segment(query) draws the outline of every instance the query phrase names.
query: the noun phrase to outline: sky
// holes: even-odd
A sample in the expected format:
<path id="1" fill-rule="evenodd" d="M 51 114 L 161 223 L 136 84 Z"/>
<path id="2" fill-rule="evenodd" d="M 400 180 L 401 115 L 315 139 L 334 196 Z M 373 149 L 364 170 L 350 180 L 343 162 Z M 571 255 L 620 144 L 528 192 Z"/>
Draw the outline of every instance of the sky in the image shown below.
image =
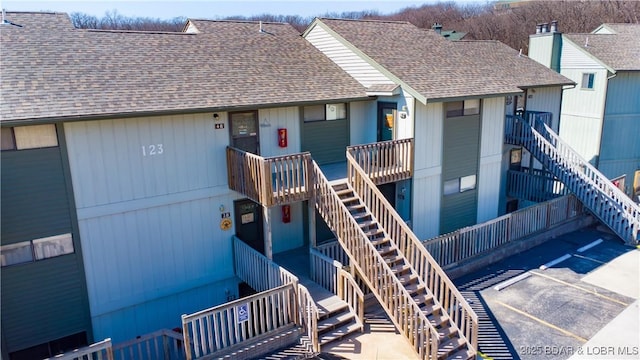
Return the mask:
<path id="1" fill-rule="evenodd" d="M 9 11 L 53 11 L 70 13 L 75 12 L 81 12 L 98 17 L 104 16 L 106 12 L 116 10 L 119 14 L 130 17 L 143 17 L 169 19 L 176 17 L 199 18 L 206 18 L 213 19 L 237 15 L 247 16 L 264 14 L 285 15 L 298 15 L 304 17 L 322 15 L 328 13 L 340 13 L 350 11 L 377 10 L 380 14 L 388 14 L 409 7 L 419 6 L 425 3 L 436 3 L 437 0 L 412 1 L 408 0 L 328 0 L 321 1 L 311 0 L 285 0 L 273 1 L 237 0 L 233 1 L 223 0 L 189 0 L 185 1 L 175 0 L 137 0 L 133 1 L 119 0 L 104 1 L 96 0 L 75 1 L 63 0 L 43 0 L 39 1 L 27 0 L 0 0 L 0 7 Z M 488 0 L 454 0 L 458 3 L 486 3 Z"/>

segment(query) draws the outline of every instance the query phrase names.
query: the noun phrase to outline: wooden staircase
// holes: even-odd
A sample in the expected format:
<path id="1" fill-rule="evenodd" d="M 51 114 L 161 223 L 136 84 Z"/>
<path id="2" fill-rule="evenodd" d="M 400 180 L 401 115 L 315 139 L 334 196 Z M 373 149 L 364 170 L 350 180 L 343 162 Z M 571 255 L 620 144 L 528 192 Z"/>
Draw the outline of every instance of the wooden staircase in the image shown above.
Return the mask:
<path id="1" fill-rule="evenodd" d="M 609 180 L 563 141 L 559 137 L 549 126 L 535 116 L 528 116 L 524 119 L 516 116 L 507 116 L 506 142 L 523 146 L 547 169 L 557 178 L 604 224 L 608 227 L 629 245 L 637 245 L 639 240 L 640 220 L 640 207 L 635 203 Z"/>
<path id="2" fill-rule="evenodd" d="M 410 342 L 422 359 L 470 359 L 475 357 L 476 353 L 475 347 L 458 327 L 455 320 L 446 311 L 431 290 L 434 284 L 430 287 L 405 257 L 391 237 L 374 217 L 360 197 L 347 182 L 329 183 L 318 167 L 314 162 L 314 175 L 316 187 L 315 201 L 318 211 L 335 234 L 350 258 L 351 262 L 374 294 L 397 328 Z M 461 309 L 451 309 L 457 319 Z"/>

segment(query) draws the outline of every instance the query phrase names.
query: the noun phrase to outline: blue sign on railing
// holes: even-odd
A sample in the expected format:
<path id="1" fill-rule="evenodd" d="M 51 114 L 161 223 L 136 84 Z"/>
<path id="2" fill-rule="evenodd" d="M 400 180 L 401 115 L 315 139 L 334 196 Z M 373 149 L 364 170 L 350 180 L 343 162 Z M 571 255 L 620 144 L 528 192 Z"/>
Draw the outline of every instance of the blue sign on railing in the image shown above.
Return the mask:
<path id="1" fill-rule="evenodd" d="M 249 320 L 249 312 L 248 303 L 247 303 L 236 306 L 236 314 L 238 323 L 240 323 L 245 322 Z"/>

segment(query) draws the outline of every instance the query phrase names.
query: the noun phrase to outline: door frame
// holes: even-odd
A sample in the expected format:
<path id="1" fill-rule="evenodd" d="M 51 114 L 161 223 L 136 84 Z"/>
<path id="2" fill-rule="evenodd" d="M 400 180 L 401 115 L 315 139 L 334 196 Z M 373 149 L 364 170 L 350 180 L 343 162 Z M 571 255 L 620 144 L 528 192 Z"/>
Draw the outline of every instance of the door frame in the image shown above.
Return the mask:
<path id="1" fill-rule="evenodd" d="M 397 117 L 397 102 L 392 102 L 378 101 L 377 104 L 377 118 L 376 137 L 377 141 L 388 141 L 386 140 L 382 140 L 382 130 L 383 122 L 387 119 L 382 116 L 384 109 L 392 109 L 394 118 L 394 125 L 391 131 L 392 131 L 391 140 L 395 139 L 396 135 Z"/>
<path id="2" fill-rule="evenodd" d="M 260 155 L 260 133 L 259 114 L 258 110 L 247 110 L 245 111 L 233 111 L 228 113 L 229 131 L 229 142 L 230 146 L 234 146 L 234 138 L 238 138 L 233 136 L 233 123 L 232 118 L 233 114 L 250 113 L 255 113 L 255 122 L 256 136 L 255 134 L 256 142 L 256 155 Z M 245 137 L 252 137 L 252 135 L 248 135 L 250 136 Z"/>
<path id="3" fill-rule="evenodd" d="M 263 207 L 258 203 L 248 198 L 238 199 L 233 201 L 233 210 L 235 225 L 235 236 L 249 246 L 255 250 L 266 256 L 267 256 L 267 246 L 265 243 L 265 236 Z M 250 202 L 255 204 L 255 209 L 256 217 L 253 221 L 257 223 L 258 229 L 258 233 L 257 235 L 261 245 L 258 247 L 261 249 L 257 249 L 244 239 L 237 235 L 239 227 L 243 226 L 240 211 L 237 205 L 244 203 L 248 203 Z"/>

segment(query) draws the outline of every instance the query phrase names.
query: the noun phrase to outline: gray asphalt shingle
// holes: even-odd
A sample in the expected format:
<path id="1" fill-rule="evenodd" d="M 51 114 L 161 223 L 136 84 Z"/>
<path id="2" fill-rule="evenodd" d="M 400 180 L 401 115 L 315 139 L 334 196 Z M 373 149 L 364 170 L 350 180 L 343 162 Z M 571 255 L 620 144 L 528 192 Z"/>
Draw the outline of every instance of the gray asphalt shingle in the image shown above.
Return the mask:
<path id="1" fill-rule="evenodd" d="M 616 32 L 616 34 L 564 34 L 563 36 L 570 40 L 614 70 L 633 71 L 640 70 L 640 24 L 604 24 L 609 28 Z"/>
<path id="2" fill-rule="evenodd" d="M 268 33 L 259 33 L 257 23 L 222 21 L 217 32 L 196 34 L 176 33 L 88 30 L 55 31 L 38 27 L 4 27 L 0 28 L 2 73 L 0 117 L 3 121 L 50 118 L 65 118 L 163 112 L 191 111 L 240 107 L 263 106 L 358 98 L 366 98 L 366 89 L 329 60 L 302 38 L 294 28 L 286 24 L 268 24 Z M 49 15 L 53 22 L 59 22 L 59 15 Z M 28 19 L 23 15 L 20 20 L 27 25 Z M 39 14 L 33 18 L 40 22 L 43 16 Z M 8 12 L 7 17 L 11 20 L 15 15 Z"/>
<path id="3" fill-rule="evenodd" d="M 540 86 L 574 84 L 570 80 L 497 41 L 449 41 L 432 30 L 421 29 L 407 22 L 364 20 L 318 19 L 331 29 L 409 86 L 429 99 L 436 99 L 520 92 L 522 88 Z"/>

